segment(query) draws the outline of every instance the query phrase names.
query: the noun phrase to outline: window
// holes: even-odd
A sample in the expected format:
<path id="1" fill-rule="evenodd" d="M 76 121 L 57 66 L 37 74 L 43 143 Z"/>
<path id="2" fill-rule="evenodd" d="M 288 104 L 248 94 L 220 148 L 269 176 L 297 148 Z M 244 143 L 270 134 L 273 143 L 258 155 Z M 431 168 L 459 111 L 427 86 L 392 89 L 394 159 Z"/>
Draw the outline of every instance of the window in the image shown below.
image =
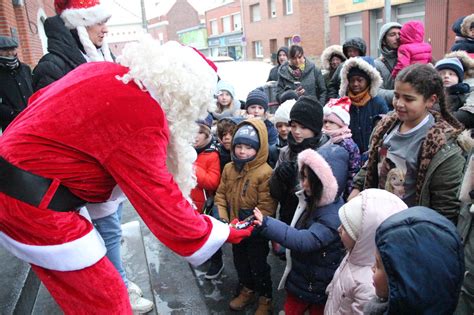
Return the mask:
<path id="1" fill-rule="evenodd" d="M 383 9 L 378 9 L 370 12 L 370 55 L 373 56 L 377 56 L 380 54 L 379 49 L 379 37 L 381 28 L 384 23 L 383 18 Z"/>
<path id="2" fill-rule="evenodd" d="M 239 13 L 237 14 L 235 14 L 231 17 L 233 17 L 233 22 L 234 26 L 233 30 L 236 31 L 241 31 L 242 29 L 241 14 Z"/>
<path id="3" fill-rule="evenodd" d="M 285 37 L 284 42 L 286 47 L 290 47 L 293 43 L 292 41 L 292 37 Z"/>
<path id="4" fill-rule="evenodd" d="M 228 33 L 232 31 L 231 24 L 231 16 L 224 16 L 223 18 L 222 16 L 223 33 Z"/>
<path id="5" fill-rule="evenodd" d="M 348 39 L 355 37 L 362 37 L 362 24 L 361 13 L 356 13 L 352 14 L 348 14 L 341 18 L 341 41 L 343 42 Z"/>
<path id="6" fill-rule="evenodd" d="M 217 20 L 213 19 L 215 20 L 210 20 L 211 35 L 218 35 L 218 29 Z"/>
<path id="7" fill-rule="evenodd" d="M 293 14 L 293 0 L 285 0 L 285 13 L 286 15 Z"/>
<path id="8" fill-rule="evenodd" d="M 260 10 L 260 6 L 259 4 L 255 4 L 250 6 L 251 20 L 252 22 L 256 22 L 261 20 Z"/>
<path id="9" fill-rule="evenodd" d="M 268 14 L 269 18 L 275 18 L 277 16 L 276 11 L 276 1 L 274 0 L 268 0 L 268 4 L 267 6 L 269 11 Z"/>
<path id="10" fill-rule="evenodd" d="M 254 53 L 256 58 L 263 58 L 263 51 L 262 42 L 260 41 L 254 41 L 253 43 L 254 49 Z"/>
<path id="11" fill-rule="evenodd" d="M 424 1 L 416 1 L 416 2 L 398 6 L 396 9 L 396 21 L 402 25 L 407 22 L 413 20 L 419 20 L 423 22 L 424 22 L 425 10 L 425 5 Z"/>

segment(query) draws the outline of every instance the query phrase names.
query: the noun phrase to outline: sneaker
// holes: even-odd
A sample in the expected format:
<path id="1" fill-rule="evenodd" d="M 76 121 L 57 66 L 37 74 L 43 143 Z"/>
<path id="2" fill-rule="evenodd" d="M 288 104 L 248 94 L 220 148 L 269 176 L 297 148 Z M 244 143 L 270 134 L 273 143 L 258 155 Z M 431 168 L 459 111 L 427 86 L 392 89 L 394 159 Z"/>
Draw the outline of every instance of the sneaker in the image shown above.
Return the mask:
<path id="1" fill-rule="evenodd" d="M 217 278 L 222 272 L 224 268 L 224 265 L 221 259 L 219 262 L 216 262 L 212 261 L 208 271 L 207 272 L 204 278 L 209 280 Z"/>
<path id="2" fill-rule="evenodd" d="M 132 291 L 139 295 L 139 296 L 143 296 L 143 293 L 141 289 L 138 285 L 133 282 L 129 280 L 128 281 L 128 290 L 129 292 Z"/>
<path id="3" fill-rule="evenodd" d="M 153 308 L 154 306 L 153 302 L 140 296 L 134 291 L 128 291 L 131 307 L 134 314 L 142 314 L 150 312 Z"/>
<path id="4" fill-rule="evenodd" d="M 235 311 L 242 311 L 245 307 L 249 305 L 255 301 L 255 292 L 245 287 L 243 287 L 238 296 L 231 300 L 229 304 L 230 309 L 234 310 Z"/>

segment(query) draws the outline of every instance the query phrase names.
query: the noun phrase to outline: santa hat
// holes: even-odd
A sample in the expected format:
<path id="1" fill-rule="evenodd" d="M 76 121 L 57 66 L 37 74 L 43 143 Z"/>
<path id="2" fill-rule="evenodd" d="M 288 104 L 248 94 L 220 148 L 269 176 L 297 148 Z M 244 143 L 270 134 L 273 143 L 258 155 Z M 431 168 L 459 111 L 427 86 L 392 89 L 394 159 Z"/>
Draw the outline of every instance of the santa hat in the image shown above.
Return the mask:
<path id="1" fill-rule="evenodd" d="M 90 61 L 113 61 L 107 42 L 104 39 L 101 49 L 103 53 L 103 57 L 97 50 L 97 48 L 91 41 L 87 32 L 86 27 L 101 23 L 105 23 L 111 16 L 111 13 L 106 9 L 104 5 L 101 5 L 99 0 L 54 0 L 55 12 L 59 15 L 64 22 L 66 27 L 70 29 L 76 29 L 81 43 L 83 46 L 87 56 L 89 57 Z"/>
<path id="2" fill-rule="evenodd" d="M 324 115 L 324 119 L 335 123 L 341 127 L 345 125 L 349 126 L 350 122 L 350 116 L 349 112 L 351 104 L 351 101 L 349 97 L 346 96 L 338 99 L 333 98 L 329 99 L 328 103 L 325 105 L 323 111 Z"/>

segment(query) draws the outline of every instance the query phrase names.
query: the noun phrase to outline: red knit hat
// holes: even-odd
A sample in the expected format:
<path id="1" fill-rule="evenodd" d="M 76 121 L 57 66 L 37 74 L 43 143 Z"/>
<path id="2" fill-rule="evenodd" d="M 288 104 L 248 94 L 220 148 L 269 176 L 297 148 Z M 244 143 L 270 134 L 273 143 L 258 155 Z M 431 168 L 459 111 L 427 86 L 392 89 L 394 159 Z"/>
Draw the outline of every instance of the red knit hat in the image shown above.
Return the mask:
<path id="1" fill-rule="evenodd" d="M 324 115 L 324 119 L 331 121 L 337 124 L 341 127 L 344 125 L 350 125 L 350 116 L 349 112 L 351 104 L 351 100 L 346 96 L 338 99 L 333 98 L 329 99 L 328 103 L 325 105 L 323 111 Z"/>
<path id="2" fill-rule="evenodd" d="M 70 29 L 74 29 L 80 26 L 89 26 L 103 22 L 110 18 L 111 14 L 105 9 L 104 5 L 101 5 L 99 0 L 55 0 L 54 5 L 56 13 L 61 16 L 66 26 Z"/>

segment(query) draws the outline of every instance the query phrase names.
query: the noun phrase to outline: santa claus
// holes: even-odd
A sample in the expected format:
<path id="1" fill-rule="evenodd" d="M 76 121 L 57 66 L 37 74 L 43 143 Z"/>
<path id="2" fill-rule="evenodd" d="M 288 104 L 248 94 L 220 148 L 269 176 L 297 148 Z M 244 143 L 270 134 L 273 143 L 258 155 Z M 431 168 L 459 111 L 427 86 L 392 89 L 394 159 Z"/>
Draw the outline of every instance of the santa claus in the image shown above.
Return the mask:
<path id="1" fill-rule="evenodd" d="M 239 230 L 196 211 L 187 197 L 194 184 L 193 165 L 196 155 L 192 145 L 197 129 L 196 120 L 205 116 L 214 102 L 212 98 L 217 80 L 215 66 L 191 48 L 172 42 L 160 45 L 150 37 L 126 46 L 116 64 L 108 62 L 92 62 L 81 65 L 64 77 L 33 95 L 27 108 L 9 127 L 0 138 L 0 243 L 15 255 L 29 263 L 66 314 L 112 313 L 119 314 L 131 312 L 127 291 L 120 276 L 105 255 L 105 246 L 90 222 L 77 210 L 82 204 L 104 202 L 109 198 L 113 188 L 118 184 L 149 228 L 161 242 L 194 265 L 202 264 L 225 242 L 236 243 L 250 235 L 251 229 Z"/>

